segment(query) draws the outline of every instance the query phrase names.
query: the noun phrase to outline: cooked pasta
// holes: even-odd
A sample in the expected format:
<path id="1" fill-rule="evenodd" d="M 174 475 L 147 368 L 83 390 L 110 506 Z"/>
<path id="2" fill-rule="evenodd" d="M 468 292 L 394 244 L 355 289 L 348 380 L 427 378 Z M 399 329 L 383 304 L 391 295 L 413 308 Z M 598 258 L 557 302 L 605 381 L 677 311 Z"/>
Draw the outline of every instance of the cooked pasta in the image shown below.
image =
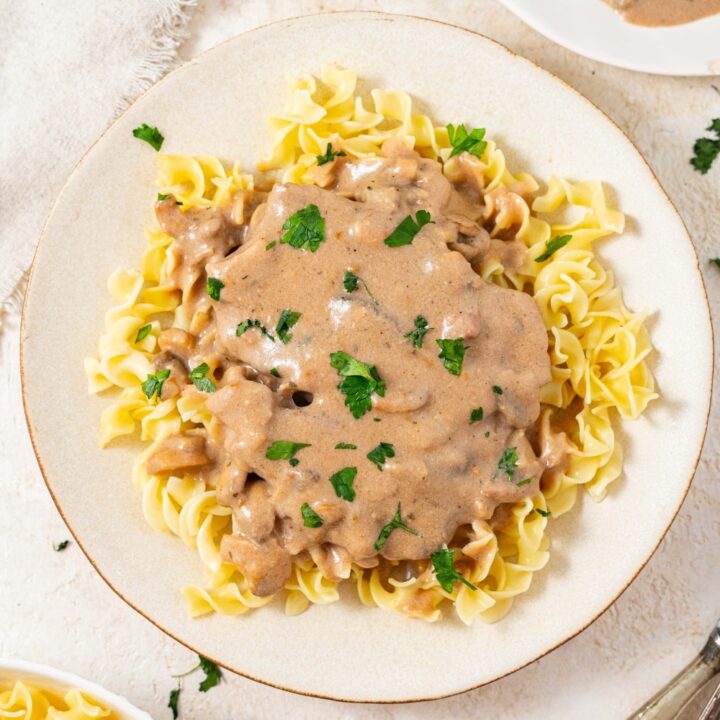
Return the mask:
<path id="1" fill-rule="evenodd" d="M 99 718 L 112 718 L 116 715 L 76 688 L 69 688 L 64 695 L 42 689 L 29 682 L 16 681 L 11 687 L 4 689 L 4 685 L 0 681 L 0 718 L 19 720 L 95 720 Z"/>
<path id="2" fill-rule="evenodd" d="M 622 451 L 612 423 L 637 418 L 656 395 L 647 357 L 652 349 L 644 321 L 647 314 L 628 311 L 610 273 L 594 253 L 595 241 L 623 231 L 624 215 L 608 206 L 601 182 L 572 182 L 552 176 L 543 192 L 530 175 L 509 170 L 503 152 L 489 139 L 480 156 L 454 156 L 448 130 L 413 110 L 409 94 L 374 89 L 366 99 L 357 94 L 355 71 L 325 65 L 319 79 L 307 75 L 291 82 L 290 99 L 284 114 L 270 118 L 271 150 L 257 168 L 287 183 L 322 184 L 325 179 L 317 158 L 330 149 L 354 159 L 380 157 L 385 143 L 395 137 L 426 158 L 441 160 L 446 178 L 480 188 L 483 201 L 482 223 L 493 243 L 513 239 L 527 248 L 522 263 L 505 264 L 501 252 L 468 260 L 486 282 L 531 294 L 547 330 L 552 379 L 541 390 L 542 413 L 538 432 L 551 439 L 565 433 L 568 443 L 567 464 L 544 473 L 536 495 L 509 505 L 499 521 L 476 521 L 452 541 L 464 576 L 475 588 L 456 582 L 451 592 L 442 588 L 430 566 L 414 576 L 400 581 L 377 567 L 348 566 L 339 578 L 324 572 L 318 558 L 302 555 L 293 559 L 291 574 L 284 586 L 285 612 L 293 616 L 311 605 L 336 602 L 343 577 L 356 586 L 360 601 L 433 622 L 442 617 L 444 608 L 452 606 L 463 623 L 500 620 L 549 560 L 549 522 L 572 508 L 582 485 L 594 500 L 601 500 L 622 470 Z M 171 235 L 151 229 L 140 271 L 118 270 L 108 281 L 114 304 L 107 314 L 96 357 L 85 360 L 90 392 L 118 391 L 100 419 L 100 445 L 139 430 L 141 440 L 150 444 L 137 458 L 133 472 L 146 520 L 153 528 L 173 533 L 198 553 L 208 573 L 207 582 L 182 589 L 193 617 L 215 612 L 238 615 L 268 603 L 273 597 L 254 594 L 247 578 L 221 555 L 221 539 L 231 531 L 231 509 L 218 503 L 213 476 L 188 473 L 178 476 L 151 473 L 146 461 L 164 440 L 178 432 L 215 434 L 218 421 L 205 405 L 206 395 L 191 388 L 178 397 L 149 400 L 140 385 L 152 372 L 161 330 L 170 326 L 193 332 L 208 325 L 210 309 L 182 303 L 183 298 L 205 291 L 205 273 L 184 274 L 179 285 L 168 282 L 178 261 Z M 184 211 L 194 207 L 225 207 L 239 219 L 252 202 L 253 177 L 208 156 L 159 155 L 159 191 L 174 196 Z M 543 261 L 537 261 L 556 238 L 569 238 Z M 210 373 L 218 366 L 219 358 L 207 358 Z M 145 336 L 138 340 L 140 329 L 149 326 Z"/>

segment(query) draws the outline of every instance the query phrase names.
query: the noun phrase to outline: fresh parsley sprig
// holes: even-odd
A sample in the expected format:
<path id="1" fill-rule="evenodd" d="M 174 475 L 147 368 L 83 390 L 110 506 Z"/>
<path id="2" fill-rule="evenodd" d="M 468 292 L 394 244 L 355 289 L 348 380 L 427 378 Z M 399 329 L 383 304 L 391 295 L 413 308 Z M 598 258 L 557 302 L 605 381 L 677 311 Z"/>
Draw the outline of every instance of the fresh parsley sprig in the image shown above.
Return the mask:
<path id="1" fill-rule="evenodd" d="M 140 342 L 148 336 L 152 329 L 152 325 L 153 324 L 149 323 L 140 328 L 137 332 L 135 340 L 136 344 Z"/>
<path id="2" fill-rule="evenodd" d="M 385 461 L 389 458 L 395 457 L 395 450 L 393 444 L 384 442 L 381 442 L 368 453 L 366 457 L 375 464 L 379 471 L 383 471 Z"/>
<path id="3" fill-rule="evenodd" d="M 284 309 L 281 314 L 275 328 L 275 331 L 283 344 L 288 344 L 294 335 L 289 330 L 294 327 L 301 317 L 303 313 L 289 309 Z"/>
<path id="4" fill-rule="evenodd" d="M 335 445 L 335 449 L 348 449 L 352 450 L 357 449 L 357 445 L 356 444 L 341 442 Z"/>
<path id="5" fill-rule="evenodd" d="M 374 365 L 370 365 L 357 360 L 344 351 L 338 351 L 330 355 L 330 364 L 344 379 L 339 383 L 338 388 L 345 396 L 345 405 L 349 408 L 352 415 L 357 419 L 361 417 L 372 408 L 371 395 L 375 393 L 381 397 L 385 396 L 386 387 L 385 383 L 380 377 Z"/>
<path id="6" fill-rule="evenodd" d="M 425 225 L 434 223 L 429 212 L 425 210 L 418 210 L 414 220 L 411 215 L 406 216 L 390 235 L 384 239 L 384 243 L 390 247 L 398 247 L 411 244 L 416 236 Z"/>
<path id="7" fill-rule="evenodd" d="M 696 140 L 693 147 L 693 156 L 690 161 L 694 168 L 702 174 L 706 174 L 710 169 L 713 163 L 720 153 L 720 118 L 714 118 L 706 129 L 714 133 L 717 138 L 711 138 L 703 137 Z"/>
<path id="8" fill-rule="evenodd" d="M 150 401 L 155 395 L 160 400 L 162 389 L 164 383 L 170 375 L 171 371 L 168 369 L 164 369 L 152 374 L 148 374 L 147 378 L 141 385 L 141 390 Z"/>
<path id="9" fill-rule="evenodd" d="M 248 318 L 236 326 L 236 336 L 239 337 L 243 335 L 247 331 L 252 328 L 256 328 L 273 342 L 275 342 L 274 336 L 270 334 L 265 326 L 257 319 Z"/>
<path id="10" fill-rule="evenodd" d="M 547 260 L 557 251 L 569 243 L 572 239 L 572 235 L 565 235 L 561 236 L 557 236 L 545 242 L 545 251 L 535 258 L 535 262 L 539 263 Z"/>
<path id="11" fill-rule="evenodd" d="M 357 467 L 344 467 L 330 477 L 330 481 L 338 497 L 350 502 L 354 501 L 356 494 L 353 485 L 357 472 Z"/>
<path id="12" fill-rule="evenodd" d="M 380 552 L 384 546 L 392 532 L 397 529 L 419 537 L 419 532 L 409 527 L 402 521 L 401 514 L 401 507 L 399 502 L 398 504 L 396 512 L 391 521 L 382 528 L 374 545 L 376 551 Z"/>
<path id="13" fill-rule="evenodd" d="M 482 421 L 484 416 L 484 412 L 483 407 L 479 407 L 471 410 L 469 422 L 472 424 L 476 422 Z"/>
<path id="14" fill-rule="evenodd" d="M 57 543 L 53 543 L 53 547 L 54 551 L 59 552 L 63 551 L 64 550 L 69 546 L 70 542 L 71 541 L 66 539 Z"/>
<path id="15" fill-rule="evenodd" d="M 321 516 L 315 512 L 309 504 L 306 502 L 301 505 L 301 514 L 303 518 L 303 523 L 305 527 L 313 528 L 317 528 L 322 526 L 324 522 Z"/>
<path id="16" fill-rule="evenodd" d="M 325 164 L 332 161 L 337 157 L 342 157 L 347 156 L 345 152 L 341 150 L 336 152 L 333 151 L 332 143 L 328 142 L 327 145 L 325 154 L 316 156 L 318 166 Z"/>
<path id="17" fill-rule="evenodd" d="M 463 123 L 456 127 L 449 123 L 447 126 L 448 136 L 453 149 L 449 156 L 452 157 L 466 151 L 480 159 L 488 143 L 484 140 L 486 130 L 483 128 L 472 129 L 469 134 Z"/>
<path id="18" fill-rule="evenodd" d="M 207 278 L 206 289 L 207 293 L 213 300 L 220 301 L 220 296 L 222 290 L 225 286 L 224 282 L 216 278 L 210 277 Z"/>
<path id="19" fill-rule="evenodd" d="M 287 244 L 296 249 L 309 250 L 314 253 L 325 239 L 325 222 L 317 206 L 313 204 L 309 204 L 289 217 L 282 226 L 283 234 L 280 240 L 281 244 Z"/>
<path id="20" fill-rule="evenodd" d="M 156 151 L 160 150 L 164 141 L 164 137 L 160 132 L 157 127 L 150 126 L 145 123 L 132 130 L 133 136 L 150 144 Z"/>
<path id="21" fill-rule="evenodd" d="M 215 384 L 207 375 L 209 371 L 209 367 L 207 363 L 203 362 L 191 371 L 189 375 L 190 379 L 195 387 L 202 392 L 210 393 L 214 392 L 218 389 Z"/>
<path id="22" fill-rule="evenodd" d="M 421 348 L 423 343 L 424 336 L 433 328 L 428 327 L 427 321 L 423 315 L 417 315 L 414 321 L 414 328 L 415 329 L 404 335 L 405 338 L 409 339 L 414 347 Z"/>
<path id="23" fill-rule="evenodd" d="M 503 474 L 507 475 L 508 479 L 512 480 L 517 467 L 519 457 L 518 456 L 517 447 L 512 447 L 508 448 L 505 448 L 498 462 L 496 474 Z"/>
<path id="24" fill-rule="evenodd" d="M 199 670 L 204 674 L 204 678 L 200 683 L 198 688 L 200 692 L 206 692 L 220 683 L 222 676 L 221 670 L 216 663 L 200 655 L 198 657 L 198 664 L 186 672 L 172 676 L 178 680 L 178 686 L 170 691 L 168 705 L 173 715 L 173 719 L 177 720 L 179 713 L 178 705 L 181 692 L 181 678 L 185 677 Z"/>
<path id="25" fill-rule="evenodd" d="M 292 460 L 296 460 L 295 455 L 299 450 L 311 446 L 311 444 L 284 440 L 273 441 L 266 451 L 266 458 L 273 461 L 284 460 L 289 460 L 292 465 Z"/>
<path id="26" fill-rule="evenodd" d="M 436 342 L 440 348 L 439 358 L 443 360 L 444 367 L 452 374 L 458 376 L 462 373 L 462 368 L 465 352 L 468 348 L 464 344 L 464 338 L 457 338 L 455 339 L 436 339 Z"/>
<path id="27" fill-rule="evenodd" d="M 454 555 L 454 551 L 450 549 L 441 549 L 431 555 L 431 560 L 436 577 L 442 588 L 447 592 L 452 592 L 457 582 L 461 582 L 474 591 L 478 588 L 465 578 L 455 567 Z"/>
<path id="28" fill-rule="evenodd" d="M 351 293 L 357 290 L 359 283 L 361 283 L 371 299 L 377 305 L 378 301 L 369 288 L 366 282 L 352 271 L 349 270 L 345 272 L 343 279 L 343 286 L 347 292 Z"/>

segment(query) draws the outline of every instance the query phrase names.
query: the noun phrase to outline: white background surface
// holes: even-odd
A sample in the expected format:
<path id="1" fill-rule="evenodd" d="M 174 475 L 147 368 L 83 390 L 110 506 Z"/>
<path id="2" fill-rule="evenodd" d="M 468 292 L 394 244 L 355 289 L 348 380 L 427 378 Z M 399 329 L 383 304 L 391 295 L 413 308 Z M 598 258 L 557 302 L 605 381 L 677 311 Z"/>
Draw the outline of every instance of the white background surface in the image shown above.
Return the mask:
<path id="1" fill-rule="evenodd" d="M 720 489 L 720 423 L 716 403 L 701 466 L 684 507 L 655 557 L 622 598 L 586 632 L 536 664 L 488 687 L 446 700 L 406 706 L 350 706 L 291 695 L 233 676 L 206 695 L 197 694 L 197 677 L 185 679 L 181 717 L 208 720 L 291 717 L 304 718 L 622 718 L 693 657 L 717 616 L 720 593 Z M 20 412 L 16 315 L 4 314 L 0 351 L 0 478 L 3 494 L 0 534 L 0 653 L 51 663 L 89 677 L 122 694 L 157 718 L 171 717 L 164 703 L 174 682 L 169 675 L 192 667 L 195 658 L 125 606 L 102 582 L 75 546 L 56 554 L 50 545 L 68 536 L 36 469 Z M 688 165 L 693 141 L 720 111 L 720 96 L 711 79 L 658 78 L 602 66 L 557 47 L 522 24 L 492 0 L 469 2 L 266 2 L 212 0 L 201 4 L 190 26 L 191 38 L 180 51 L 185 59 L 237 32 L 274 19 L 326 9 L 377 9 L 426 15 L 481 31 L 556 73 L 590 98 L 618 122 L 645 155 L 680 210 L 697 245 L 716 318 L 720 305 L 720 271 L 706 263 L 708 257 L 720 255 L 720 221 L 716 205 L 720 192 L 720 164 L 703 177 Z M 61 377 L 47 388 L 65 402 Z M 482 83 L 482 68 L 467 69 Z M 408 658 L 408 672 L 423 658 Z M 533 112 L 519 106 L 509 112 Z M 660 237 L 657 252 L 665 252 Z"/>

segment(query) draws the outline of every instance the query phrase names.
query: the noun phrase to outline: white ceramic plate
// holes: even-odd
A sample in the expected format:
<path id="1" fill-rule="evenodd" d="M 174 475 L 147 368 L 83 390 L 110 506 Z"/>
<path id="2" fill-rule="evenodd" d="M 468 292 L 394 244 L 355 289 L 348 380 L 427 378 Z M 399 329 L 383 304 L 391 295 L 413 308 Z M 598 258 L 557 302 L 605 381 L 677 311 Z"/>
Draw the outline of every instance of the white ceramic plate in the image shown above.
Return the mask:
<path id="1" fill-rule="evenodd" d="M 657 74 L 682 76 L 720 75 L 720 14 L 690 23 L 671 27 L 649 28 L 626 23 L 610 6 L 600 0 L 500 0 L 507 8 L 540 33 L 573 51 L 598 61 L 634 70 Z"/>
<path id="2" fill-rule="evenodd" d="M 48 485 L 75 538 L 104 578 L 126 601 L 169 634 L 199 652 L 244 675 L 299 692 L 350 700 L 397 701 L 445 696 L 488 682 L 531 662 L 584 628 L 615 600 L 650 557 L 681 504 L 696 465 L 706 425 L 711 388 L 712 348 L 708 306 L 696 256 L 682 222 L 641 156 L 616 126 L 579 94 L 543 70 L 476 33 L 426 20 L 369 13 L 340 13 L 279 22 L 239 36 L 177 70 L 137 101 L 106 133 L 79 164 L 54 206 L 37 253 L 24 309 L 22 353 L 25 404 L 31 434 Z M 588 502 L 550 527 L 555 549 L 549 565 L 502 623 L 466 628 L 453 619 L 432 625 L 361 606 L 349 587 L 343 601 L 288 619 L 278 603 L 239 618 L 216 616 L 190 621 L 178 588 L 203 577 L 199 561 L 177 538 L 154 532 L 142 519 L 139 499 L 130 482 L 130 468 L 139 446 L 131 441 L 100 452 L 97 447 L 98 418 L 107 400 L 88 396 L 81 359 L 94 351 L 109 300 L 104 283 L 116 266 L 137 267 L 145 242 L 142 229 L 153 221 L 155 153 L 130 135 L 141 122 L 159 126 L 167 138 L 162 151 L 213 154 L 251 168 L 268 145 L 265 116 L 283 108 L 287 75 L 317 71 L 328 60 L 357 68 L 371 85 L 408 90 L 439 122 L 462 121 L 484 127 L 506 150 L 511 164 L 546 179 L 553 172 L 573 178 L 604 178 L 629 220 L 626 234 L 601 246 L 633 308 L 650 308 L 657 377 L 663 397 L 642 420 L 625 427 L 626 474 L 602 505 Z"/>
<path id="3" fill-rule="evenodd" d="M 61 671 L 46 665 L 13 659 L 6 660 L 0 659 L 0 690 L 4 690 L 6 685 L 11 685 L 19 680 L 37 687 L 42 690 L 47 690 L 63 696 L 71 688 L 78 689 L 114 712 L 119 720 L 153 720 L 149 714 L 136 708 L 123 698 L 95 684 L 69 672 Z"/>

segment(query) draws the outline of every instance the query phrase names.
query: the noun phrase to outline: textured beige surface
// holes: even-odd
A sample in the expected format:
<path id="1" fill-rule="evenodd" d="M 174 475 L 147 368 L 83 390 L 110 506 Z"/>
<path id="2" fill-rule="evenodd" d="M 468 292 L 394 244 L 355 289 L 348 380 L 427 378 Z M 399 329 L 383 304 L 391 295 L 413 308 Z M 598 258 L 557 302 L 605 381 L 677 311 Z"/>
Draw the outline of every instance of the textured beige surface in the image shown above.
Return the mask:
<path id="1" fill-rule="evenodd" d="M 185 683 L 183 718 L 272 718 L 284 716 L 323 718 L 497 717 L 510 718 L 621 718 L 692 657 L 715 618 L 720 581 L 719 520 L 719 421 L 715 410 L 700 470 L 684 508 L 654 559 L 616 605 L 584 634 L 533 666 L 491 686 L 449 700 L 404 707 L 346 706 L 288 695 L 236 677 L 203 697 L 197 694 L 194 680 Z M 0 387 L 0 465 L 5 501 L 0 536 L 0 617 L 7 619 L 0 637 L 0 655 L 18 654 L 68 667 L 124 694 L 159 718 L 170 716 L 164 705 L 173 683 L 169 676 L 192 665 L 192 657 L 127 608 L 105 587 L 75 547 L 55 555 L 49 543 L 66 535 L 35 468 L 18 411 L 18 381 L 14 360 L 18 347 L 10 318 L 0 354 L 5 370 Z M 709 80 L 655 78 L 610 68 L 583 59 L 556 46 L 525 27 L 489 0 L 470 3 L 395 2 L 375 3 L 324 3 L 324 8 L 376 8 L 429 15 L 468 26 L 492 36 L 564 78 L 610 114 L 632 138 L 650 162 L 686 220 L 702 259 L 720 254 L 720 222 L 715 208 L 720 189 L 720 166 L 703 178 L 688 165 L 692 142 L 713 117 L 720 116 L 720 97 Z M 320 9 L 320 2 L 236 3 L 225 3 L 199 11 L 191 28 L 195 39 L 184 51 L 188 57 L 236 32 L 275 18 Z M 720 310 L 720 271 L 703 263 L 714 312 Z M 532 112 L 531 108 L 517 107 L 512 112 Z M 659 236 L 657 252 L 666 251 Z"/>

